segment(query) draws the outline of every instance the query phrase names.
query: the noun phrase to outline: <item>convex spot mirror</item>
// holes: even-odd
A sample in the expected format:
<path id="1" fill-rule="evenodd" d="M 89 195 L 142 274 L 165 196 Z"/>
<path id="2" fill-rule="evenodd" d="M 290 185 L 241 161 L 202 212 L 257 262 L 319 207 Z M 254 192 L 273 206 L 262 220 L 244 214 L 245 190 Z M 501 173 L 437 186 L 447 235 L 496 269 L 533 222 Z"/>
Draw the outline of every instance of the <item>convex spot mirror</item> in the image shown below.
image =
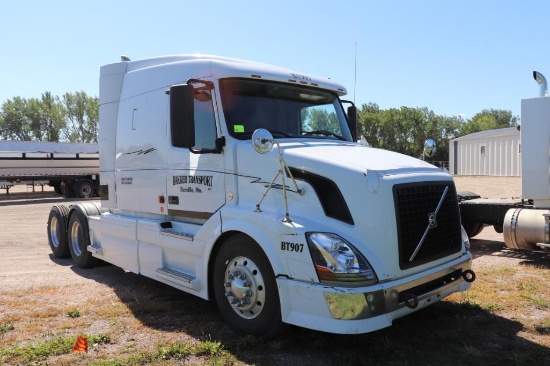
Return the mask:
<path id="1" fill-rule="evenodd" d="M 256 129 L 253 134 L 251 141 L 254 149 L 261 154 L 265 154 L 272 150 L 273 146 L 273 136 L 268 130 L 264 129 Z"/>
<path id="2" fill-rule="evenodd" d="M 424 155 L 428 157 L 432 157 L 435 155 L 436 151 L 436 144 L 434 140 L 433 139 L 429 139 L 425 141 L 424 148 Z"/>

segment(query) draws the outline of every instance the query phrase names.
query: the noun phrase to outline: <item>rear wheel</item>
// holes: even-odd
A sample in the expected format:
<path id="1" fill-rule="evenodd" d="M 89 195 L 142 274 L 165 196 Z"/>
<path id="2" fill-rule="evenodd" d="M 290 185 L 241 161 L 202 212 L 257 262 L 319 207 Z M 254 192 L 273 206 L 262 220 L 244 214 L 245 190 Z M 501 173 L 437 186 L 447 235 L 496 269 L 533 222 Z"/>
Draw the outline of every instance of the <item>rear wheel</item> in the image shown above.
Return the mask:
<path id="1" fill-rule="evenodd" d="M 79 182 L 78 183 L 75 190 L 76 195 L 81 198 L 88 198 L 93 196 L 94 194 L 95 188 L 93 182 L 89 180 L 83 180 Z"/>
<path id="2" fill-rule="evenodd" d="M 74 188 L 72 182 L 66 181 L 62 181 L 60 185 L 60 189 L 62 194 L 67 197 L 73 197 L 75 193 L 74 190 Z"/>
<path id="3" fill-rule="evenodd" d="M 60 258 L 64 258 L 69 257 L 70 253 L 67 237 L 67 221 L 69 212 L 69 208 L 63 205 L 52 206 L 49 216 L 47 227 L 49 244 L 55 257 Z"/>
<path id="4" fill-rule="evenodd" d="M 62 184 L 58 182 L 58 183 L 53 184 L 53 186 L 55 193 L 60 194 L 62 194 L 61 186 L 59 185 Z"/>
<path id="5" fill-rule="evenodd" d="M 90 244 L 90 240 L 88 224 L 86 216 L 82 212 L 75 208 L 70 216 L 68 228 L 68 240 L 71 256 L 75 265 L 81 268 L 88 268 L 93 266 L 99 261 L 86 249 Z"/>
<path id="6" fill-rule="evenodd" d="M 460 191 L 458 192 L 457 193 L 457 197 L 459 202 L 466 201 L 464 200 L 469 200 L 481 198 L 481 196 L 475 193 L 468 191 Z"/>
<path id="7" fill-rule="evenodd" d="M 478 235 L 482 231 L 485 226 L 483 223 L 465 223 L 463 222 L 462 226 L 463 226 L 467 234 L 468 238 L 472 238 Z M 481 198 L 478 194 L 468 191 L 458 191 L 457 194 L 457 198 L 459 203 L 465 201 Z M 465 221 L 463 217 L 462 220 Z"/>
<path id="8" fill-rule="evenodd" d="M 476 223 L 470 224 L 468 223 L 464 223 L 462 224 L 468 236 L 468 238 L 472 238 L 478 235 L 483 229 L 485 225 L 484 224 Z"/>
<path id="9" fill-rule="evenodd" d="M 270 264 L 264 252 L 254 240 L 244 234 L 240 234 L 227 239 L 216 256 L 213 273 L 213 284 L 216 301 L 223 318 L 234 331 L 266 338 L 270 338 L 280 334 L 286 326 L 282 323 L 279 296 L 274 274 Z"/>

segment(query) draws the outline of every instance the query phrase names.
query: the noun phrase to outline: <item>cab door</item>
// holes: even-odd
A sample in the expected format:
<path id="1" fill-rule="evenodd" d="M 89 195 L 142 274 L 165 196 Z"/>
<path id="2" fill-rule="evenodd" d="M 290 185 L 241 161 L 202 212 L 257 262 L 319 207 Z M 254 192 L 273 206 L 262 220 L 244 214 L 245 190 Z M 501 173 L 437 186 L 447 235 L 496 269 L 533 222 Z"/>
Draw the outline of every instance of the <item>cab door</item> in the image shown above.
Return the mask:
<path id="1" fill-rule="evenodd" d="M 187 83 L 194 85 L 195 146 L 191 148 L 182 148 L 170 147 L 167 156 L 167 214 L 183 221 L 195 223 L 201 223 L 207 220 L 221 207 L 225 204 L 225 182 L 223 150 L 219 138 L 219 129 L 216 123 L 213 85 L 210 81 L 191 80 Z"/>

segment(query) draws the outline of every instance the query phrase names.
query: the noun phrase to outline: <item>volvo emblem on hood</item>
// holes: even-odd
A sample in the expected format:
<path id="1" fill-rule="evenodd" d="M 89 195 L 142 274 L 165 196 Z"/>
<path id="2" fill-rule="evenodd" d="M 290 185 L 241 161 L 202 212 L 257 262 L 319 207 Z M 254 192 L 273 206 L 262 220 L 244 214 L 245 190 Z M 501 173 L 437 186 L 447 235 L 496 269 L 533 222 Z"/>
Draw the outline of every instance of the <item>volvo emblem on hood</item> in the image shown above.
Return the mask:
<path id="1" fill-rule="evenodd" d="M 428 216 L 428 220 L 430 228 L 434 228 L 437 227 L 437 220 L 436 213 L 430 213 Z"/>
<path id="2" fill-rule="evenodd" d="M 428 224 L 424 233 L 409 260 L 409 262 L 412 262 L 416 256 L 418 252 L 422 246 L 428 234 L 431 229 L 437 227 L 437 215 L 440 209 L 448 191 L 449 187 L 446 186 L 444 191 L 434 212 L 428 215 Z"/>

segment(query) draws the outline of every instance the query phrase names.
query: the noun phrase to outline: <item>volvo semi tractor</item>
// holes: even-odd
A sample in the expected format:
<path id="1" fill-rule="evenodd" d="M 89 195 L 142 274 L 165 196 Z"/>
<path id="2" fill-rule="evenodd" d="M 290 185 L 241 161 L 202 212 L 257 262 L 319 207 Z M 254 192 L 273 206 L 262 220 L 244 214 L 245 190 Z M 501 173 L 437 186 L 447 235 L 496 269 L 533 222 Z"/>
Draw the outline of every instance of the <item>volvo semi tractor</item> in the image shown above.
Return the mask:
<path id="1" fill-rule="evenodd" d="M 5 141 L 0 141 L 0 186 L 7 188 L 9 193 L 9 187 L 20 182 L 41 182 L 53 187 L 56 193 L 83 198 L 94 196 L 99 188 L 99 159 L 98 144 L 90 143 L 71 143 L 24 141 Z"/>
<path id="2" fill-rule="evenodd" d="M 126 60 L 100 67 L 100 201 L 52 207 L 48 223 L 49 243 L 57 257 L 71 256 L 76 267 L 92 267 L 99 259 L 206 299 L 214 300 L 227 324 L 237 332 L 264 337 L 276 336 L 289 324 L 332 333 L 351 334 L 370 332 L 392 325 L 392 321 L 439 301 L 453 293 L 467 290 L 474 279 L 468 238 L 461 226 L 455 186 L 449 172 L 412 157 L 357 144 L 357 112 L 353 104 L 344 109 L 346 88 L 331 79 L 246 60 L 203 55 L 176 55 L 132 61 Z"/>
<path id="3" fill-rule="evenodd" d="M 485 226 L 493 226 L 496 231 L 503 234 L 505 246 L 511 249 L 550 251 L 550 175 L 549 171 L 550 161 L 550 126 L 548 122 L 550 118 L 550 103 L 546 79 L 541 73 L 534 71 L 533 76 L 541 88 L 539 97 L 521 100 L 521 122 L 520 135 L 521 157 L 521 198 L 485 199 L 472 192 L 459 192 L 460 207 L 462 220 L 469 237 L 473 237 L 480 233 Z"/>

